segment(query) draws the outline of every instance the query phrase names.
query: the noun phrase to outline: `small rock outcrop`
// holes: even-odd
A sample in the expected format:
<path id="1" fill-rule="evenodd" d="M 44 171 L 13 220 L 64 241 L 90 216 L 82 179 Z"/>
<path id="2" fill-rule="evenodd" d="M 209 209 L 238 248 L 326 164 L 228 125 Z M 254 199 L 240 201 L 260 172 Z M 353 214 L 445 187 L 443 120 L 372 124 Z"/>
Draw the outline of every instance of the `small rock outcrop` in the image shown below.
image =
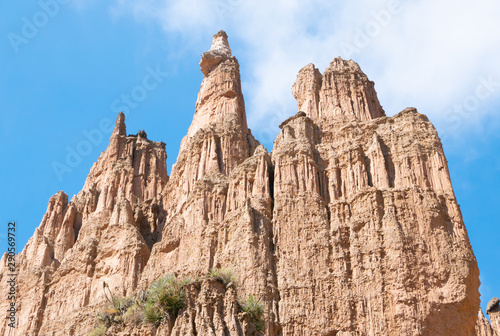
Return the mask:
<path id="1" fill-rule="evenodd" d="M 481 309 L 480 309 L 478 314 L 478 318 L 476 326 L 476 335 L 479 336 L 497 336 L 497 334 L 488 320 L 484 315 Z"/>
<path id="2" fill-rule="evenodd" d="M 159 325 L 116 323 L 107 327 L 106 335 L 180 336 L 189 335 L 323 335 L 351 336 L 360 335 L 499 336 L 500 311 L 498 299 L 491 301 L 487 309 L 491 325 L 479 308 L 479 270 L 453 190 L 446 160 L 438 134 L 428 119 L 411 107 L 388 118 L 378 100 L 373 84 L 355 62 L 336 58 L 322 74 L 311 64 L 300 70 L 292 90 L 299 112 L 282 123 L 271 154 L 255 139 L 247 125 L 238 61 L 232 54 L 225 31 L 215 34 L 210 50 L 201 55 L 200 67 L 203 77 L 191 126 L 181 144 L 179 155 L 169 177 L 167 173 L 165 143 L 149 140 L 145 131 L 126 136 L 125 114 L 119 113 L 109 145 L 91 169 L 82 190 L 70 199 L 62 191 L 51 197 L 42 222 L 16 260 L 19 267 L 17 309 L 17 335 L 40 336 L 88 335 L 95 327 L 96 313 L 108 304 L 108 294 L 130 296 L 142 293 L 165 274 L 198 279 L 184 285 L 185 301 L 180 311 Z M 265 309 L 265 326 L 259 332 L 255 321 L 240 308 L 241 299 L 253 295 Z M 206 275 L 213 269 L 231 269 L 239 280 L 229 285 Z M 5 279 L 7 260 L 5 254 L 0 264 L 0 292 L 9 292 Z M 8 336 L 11 329 L 2 322 L 0 335 Z M 8 302 L 0 301 L 0 310 L 7 311 Z"/>
<path id="3" fill-rule="evenodd" d="M 312 63 L 300 70 L 295 83 L 292 88 L 293 95 L 297 100 L 298 110 L 306 112 L 311 118 L 317 121 L 321 119 L 330 119 L 335 116 L 341 115 L 361 121 L 366 121 L 386 115 L 378 100 L 374 85 L 361 70 L 358 64 L 351 60 L 347 61 L 337 57 L 329 66 L 322 75 Z"/>
<path id="4" fill-rule="evenodd" d="M 491 330 L 493 331 L 492 335 L 496 335 L 499 336 L 500 334 L 500 301 L 498 298 L 494 297 L 488 302 L 487 306 L 486 311 L 490 318 L 491 324 Z M 480 334 L 478 333 L 478 335 L 482 335 Z"/>

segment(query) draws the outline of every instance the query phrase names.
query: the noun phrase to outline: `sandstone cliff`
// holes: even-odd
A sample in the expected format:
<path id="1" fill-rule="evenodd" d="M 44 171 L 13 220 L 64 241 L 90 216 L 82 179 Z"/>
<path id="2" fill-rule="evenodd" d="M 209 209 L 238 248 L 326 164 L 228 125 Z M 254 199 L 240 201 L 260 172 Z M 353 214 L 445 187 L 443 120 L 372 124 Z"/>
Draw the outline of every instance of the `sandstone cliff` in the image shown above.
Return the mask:
<path id="1" fill-rule="evenodd" d="M 179 155 L 169 178 L 167 174 L 165 144 L 148 140 L 145 131 L 126 136 L 125 115 L 119 115 L 107 149 L 93 166 L 81 192 L 70 200 L 62 191 L 50 198 L 46 215 L 23 251 L 16 258 L 19 265 L 18 335 L 87 335 L 94 329 L 96 313 L 106 305 L 106 288 L 115 295 L 129 296 L 144 290 L 165 273 L 198 279 L 183 287 L 187 300 L 177 316 L 158 326 L 116 324 L 107 329 L 106 335 L 261 335 L 253 320 L 239 308 L 238 300 L 253 294 L 265 305 L 265 335 L 475 335 L 495 335 L 499 327 L 498 300 L 487 308 L 493 325 L 479 311 L 479 272 L 452 186 L 444 153 L 437 132 L 427 118 L 412 107 L 388 118 L 378 100 L 373 84 L 354 62 L 336 58 L 323 74 L 311 64 L 301 70 L 292 89 L 300 112 L 282 123 L 271 154 L 258 142 L 248 129 L 237 58 L 233 56 L 224 31 L 215 34 L 211 49 L 203 54 L 199 65 L 204 76 L 191 126 L 181 144 Z M 232 269 L 238 277 L 237 284 L 227 284 L 206 276 L 214 268 Z M 10 335 L 6 323 L 0 325 L 0 335 Z M 5 256 L 0 264 L 2 279 L 5 273 Z M 0 278 L 0 291 L 8 291 L 5 282 Z M 7 309 L 7 303 L 1 303 L 0 309 Z"/>

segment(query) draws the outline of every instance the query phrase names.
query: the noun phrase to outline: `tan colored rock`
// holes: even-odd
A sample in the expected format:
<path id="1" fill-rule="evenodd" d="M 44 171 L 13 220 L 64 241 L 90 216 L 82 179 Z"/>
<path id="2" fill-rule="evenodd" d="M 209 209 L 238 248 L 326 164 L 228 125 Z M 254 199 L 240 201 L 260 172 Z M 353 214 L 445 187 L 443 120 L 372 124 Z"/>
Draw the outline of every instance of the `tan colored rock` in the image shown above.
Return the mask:
<path id="1" fill-rule="evenodd" d="M 200 283 L 200 282 L 191 283 L 186 290 L 187 296 L 187 307 L 180 314 L 173 326 L 171 333 L 166 333 L 165 336 L 223 335 L 228 335 L 235 336 L 242 335 L 255 336 L 260 335 L 242 314 L 238 312 L 238 306 L 236 293 L 234 287 L 227 288 L 219 281 L 215 279 L 208 279 Z"/>
<path id="2" fill-rule="evenodd" d="M 116 295 L 130 294 L 136 287 L 142 271 L 149 257 L 149 247 L 160 237 L 157 228 L 158 215 L 161 211 L 155 199 L 167 183 L 165 144 L 149 141 L 145 132 L 140 132 L 135 136 L 127 136 L 125 132 L 124 115 L 120 113 L 107 149 L 92 168 L 82 191 L 68 203 L 68 197 L 61 191 L 51 198 L 42 222 L 17 259 L 20 265 L 18 280 L 18 309 L 19 327 L 16 331 L 21 335 L 54 335 L 85 334 L 92 326 L 90 322 L 95 316 L 95 305 L 101 305 L 104 299 L 102 284 L 105 280 Z M 2 329 L 2 336 L 8 329 Z"/>
<path id="3" fill-rule="evenodd" d="M 94 328 L 96 313 L 107 304 L 104 283 L 115 296 L 132 295 L 168 273 L 202 279 L 186 286 L 187 302 L 178 317 L 158 327 L 113 325 L 105 335 L 173 336 L 178 335 L 258 335 L 248 316 L 238 311 L 237 299 L 253 294 L 263 301 L 266 311 L 266 336 L 307 335 L 459 335 L 492 336 L 499 323 L 498 300 L 487 306 L 492 325 L 479 312 L 478 269 L 451 183 L 447 164 L 437 132 L 427 118 L 411 107 L 392 117 L 386 117 L 372 84 L 354 61 L 334 60 L 322 75 L 311 63 L 300 71 L 292 90 L 300 112 L 282 123 L 271 154 L 255 140 L 247 126 L 238 62 L 231 52 L 225 32 L 215 34 L 211 49 L 203 54 L 200 63 L 203 78 L 192 123 L 183 141 L 171 177 L 167 177 L 165 144 L 148 140 L 145 131 L 127 136 L 124 115 L 119 113 L 108 147 L 93 166 L 82 190 L 70 200 L 62 191 L 52 197 L 41 224 L 16 260 L 19 264 L 18 335 L 46 336 L 86 335 Z M 204 278 L 211 268 L 231 268 L 239 278 L 238 286 L 224 285 L 217 280 Z M 6 294 L 6 255 L 0 262 L 0 291 Z M 0 335 L 10 335 L 5 323 L 0 325 Z M 1 302 L 0 309 L 6 310 L 8 303 Z"/>
<path id="4" fill-rule="evenodd" d="M 492 330 L 496 332 L 497 335 L 500 335 L 500 301 L 498 298 L 494 297 L 488 303 L 486 311 L 490 318 Z"/>
<path id="5" fill-rule="evenodd" d="M 497 333 L 493 330 L 491 325 L 487 318 L 484 315 L 481 309 L 480 309 L 478 314 L 478 318 L 476 326 L 476 335 L 479 336 L 497 336 Z"/>
<path id="6" fill-rule="evenodd" d="M 341 115 L 353 119 L 365 121 L 384 116 L 386 116 L 378 100 L 374 87 L 374 83 L 368 80 L 367 76 L 362 72 L 358 64 L 351 60 L 346 61 L 338 57 L 329 66 L 322 75 L 312 63 L 300 70 L 297 79 L 292 88 L 292 92 L 297 100 L 298 110 L 306 112 L 313 120 L 326 119 Z"/>
<path id="7" fill-rule="evenodd" d="M 246 118 L 244 102 L 242 94 L 238 61 L 231 53 L 226 34 L 223 30 L 213 36 L 212 48 L 203 54 L 200 63 L 200 68 L 204 75 L 197 101 L 195 115 L 186 137 L 183 142 L 194 135 L 200 129 L 205 128 L 211 124 L 217 123 L 228 115 L 234 115 L 237 119 L 237 125 L 243 133 L 248 132 Z M 182 144 L 181 150 L 185 148 Z"/>
<path id="8" fill-rule="evenodd" d="M 179 311 L 179 316 L 175 319 L 165 319 L 159 327 L 155 328 L 150 325 L 143 325 L 131 327 L 122 324 L 114 325 L 107 330 L 106 335 L 113 336 L 184 336 L 207 335 L 219 335 L 238 336 L 242 335 L 255 336 L 261 336 L 262 334 L 258 332 L 250 321 L 248 315 L 239 311 L 236 290 L 233 285 L 226 286 L 218 280 L 212 278 L 193 282 L 184 287 L 186 295 L 186 304 L 184 308 Z"/>
<path id="9" fill-rule="evenodd" d="M 479 302 L 477 266 L 451 185 L 445 159 L 437 133 L 426 117 L 410 108 L 391 118 L 383 117 L 371 120 L 333 113 L 327 118 L 307 117 L 303 112 L 283 123 L 272 153 L 274 169 L 274 202 L 273 225 L 276 249 L 278 288 L 280 294 L 279 313 L 283 335 L 326 335 L 342 333 L 354 335 L 471 335 L 475 330 Z"/>
<path id="10" fill-rule="evenodd" d="M 74 209 L 72 205 L 68 205 L 68 196 L 60 191 L 49 199 L 46 213 L 43 217 L 42 222 L 28 242 L 22 252 L 15 257 L 18 269 L 17 284 L 17 296 L 16 301 L 18 310 L 17 315 L 19 325 L 15 331 L 20 335 L 34 335 L 42 323 L 44 313 L 43 308 L 46 302 L 45 293 L 48 288 L 51 275 L 63 260 L 64 251 L 72 247 L 75 239 L 73 230 L 74 218 Z M 8 335 L 9 329 L 3 322 L 0 328 L 0 335 Z M 3 297 L 7 297 L 4 277 L 2 276 L 1 288 Z M 7 311 L 7 300 L 2 300 L 0 304 L 2 311 Z M 8 275 L 2 270 L 1 275 Z"/>
<path id="11" fill-rule="evenodd" d="M 265 299 L 270 315 L 269 330 L 273 330 L 277 315 L 277 307 L 273 298 L 277 295 L 272 262 L 272 229 L 271 224 L 272 208 L 271 185 L 271 166 L 269 154 L 253 137 L 247 127 L 237 60 L 230 53 L 226 33 L 220 32 L 215 35 L 211 50 L 203 54 L 201 64 L 204 75 L 192 124 L 182 143 L 179 155 L 163 197 L 163 206 L 167 215 L 163 224 L 162 241 L 154 246 L 150 259 L 142 277 L 144 287 L 166 273 L 176 273 L 181 276 L 205 276 L 211 268 L 231 268 L 240 278 L 239 294 L 243 296 L 254 294 Z M 204 71 L 207 59 L 216 54 L 219 63 L 210 63 L 210 71 Z"/>

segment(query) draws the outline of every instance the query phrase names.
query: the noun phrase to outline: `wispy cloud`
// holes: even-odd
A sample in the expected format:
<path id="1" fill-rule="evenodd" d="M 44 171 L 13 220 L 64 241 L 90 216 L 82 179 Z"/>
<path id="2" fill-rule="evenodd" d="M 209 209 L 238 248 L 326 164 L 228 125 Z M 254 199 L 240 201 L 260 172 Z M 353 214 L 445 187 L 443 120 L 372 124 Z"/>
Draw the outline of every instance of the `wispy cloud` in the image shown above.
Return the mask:
<path id="1" fill-rule="evenodd" d="M 319 0 L 304 2 L 285 0 L 270 2 L 262 0 L 247 1 L 239 0 L 188 0 L 180 2 L 155 0 L 136 2 L 128 0 L 119 0 L 116 6 L 121 10 L 132 11 L 137 19 L 156 20 L 167 32 L 181 34 L 185 40 L 195 45 L 209 30 L 212 34 L 222 28 L 228 31 L 231 42 L 237 42 L 241 54 L 237 54 L 245 71 L 244 84 L 250 126 L 257 130 L 272 116 L 287 110 L 295 114 L 295 104 L 290 89 L 300 68 L 309 63 L 314 63 L 323 70 L 335 56 L 352 57 L 375 82 L 379 97 L 387 113 L 393 115 L 408 106 L 415 106 L 423 113 L 427 114 L 441 127 L 448 127 L 443 118 L 451 106 L 462 101 L 474 91 L 480 78 L 491 76 L 500 79 L 500 66 L 497 58 L 500 53 L 500 20 L 500 3 L 496 0 L 479 0 L 475 2 L 464 0 L 363 0 L 344 3 Z M 489 111 L 480 105 L 467 117 L 477 122 Z M 500 90 L 492 93 L 488 100 L 496 100 L 500 95 Z M 461 130 L 455 127 L 447 133 L 452 136 Z M 358 41 L 364 33 L 364 40 Z M 349 44 L 355 49 L 347 49 Z"/>

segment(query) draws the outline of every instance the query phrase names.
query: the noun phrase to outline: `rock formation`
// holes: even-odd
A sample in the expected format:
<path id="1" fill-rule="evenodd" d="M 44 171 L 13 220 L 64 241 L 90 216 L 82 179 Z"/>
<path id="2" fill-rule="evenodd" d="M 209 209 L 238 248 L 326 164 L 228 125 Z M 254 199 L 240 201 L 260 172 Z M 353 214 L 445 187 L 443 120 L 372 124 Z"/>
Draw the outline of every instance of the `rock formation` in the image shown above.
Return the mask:
<path id="1" fill-rule="evenodd" d="M 495 297 L 489 301 L 487 305 L 486 311 L 490 318 L 491 323 L 487 320 L 483 313 L 481 309 L 479 311 L 478 320 L 476 328 L 476 334 L 479 336 L 500 336 L 500 300 Z"/>
<path id="2" fill-rule="evenodd" d="M 124 295 L 130 293 L 137 287 L 140 275 L 148 260 L 151 247 L 159 237 L 157 228 L 159 208 L 155 198 L 166 187 L 167 180 L 165 144 L 151 141 L 142 136 L 126 136 L 124 115 L 120 112 L 107 149 L 93 166 L 81 192 L 69 202 L 66 194 L 59 192 L 51 198 L 42 222 L 24 249 L 16 258 L 20 266 L 18 278 L 18 322 L 17 335 L 85 335 L 93 323 L 95 305 L 103 303 L 104 297 L 102 285 L 104 280 L 116 292 Z M 3 323 L 0 327 L 0 335 L 8 335 L 8 329 Z M 1 304 L 2 310 L 7 303 Z"/>
<path id="3" fill-rule="evenodd" d="M 93 166 L 81 192 L 70 200 L 62 191 L 50 198 L 46 215 L 22 252 L 15 257 L 19 265 L 18 335 L 87 335 L 94 327 L 96 312 L 106 304 L 105 283 L 113 294 L 126 296 L 147 288 L 162 275 L 171 274 L 201 279 L 185 286 L 186 303 L 175 320 L 158 326 L 111 326 L 105 335 L 260 335 L 252 321 L 238 309 L 238 299 L 253 294 L 265 304 L 265 335 L 495 335 L 500 324 L 498 301 L 492 301 L 487 310 L 492 326 L 479 309 L 479 271 L 452 187 L 444 154 L 437 132 L 427 118 L 412 107 L 388 118 L 378 100 L 373 84 L 354 62 L 336 58 L 322 75 L 311 63 L 300 71 L 292 90 L 299 112 L 282 123 L 271 154 L 255 140 L 247 126 L 238 62 L 232 54 L 224 31 L 215 34 L 211 49 L 203 54 L 199 65 L 204 76 L 191 125 L 181 144 L 179 155 L 169 178 L 167 174 L 165 144 L 148 140 L 145 131 L 126 136 L 125 116 L 120 112 L 108 147 Z M 213 268 L 231 268 L 239 279 L 237 284 L 226 285 L 205 276 Z M 5 256 L 1 262 L 0 291 L 5 292 Z M 0 325 L 0 335 L 10 335 L 6 323 Z M 7 303 L 1 303 L 0 309 L 7 309 Z"/>
<path id="4" fill-rule="evenodd" d="M 500 335 L 500 300 L 496 297 L 492 299 L 488 302 L 487 309 L 487 313 L 490 317 L 493 330 L 495 330 L 498 335 Z"/>

